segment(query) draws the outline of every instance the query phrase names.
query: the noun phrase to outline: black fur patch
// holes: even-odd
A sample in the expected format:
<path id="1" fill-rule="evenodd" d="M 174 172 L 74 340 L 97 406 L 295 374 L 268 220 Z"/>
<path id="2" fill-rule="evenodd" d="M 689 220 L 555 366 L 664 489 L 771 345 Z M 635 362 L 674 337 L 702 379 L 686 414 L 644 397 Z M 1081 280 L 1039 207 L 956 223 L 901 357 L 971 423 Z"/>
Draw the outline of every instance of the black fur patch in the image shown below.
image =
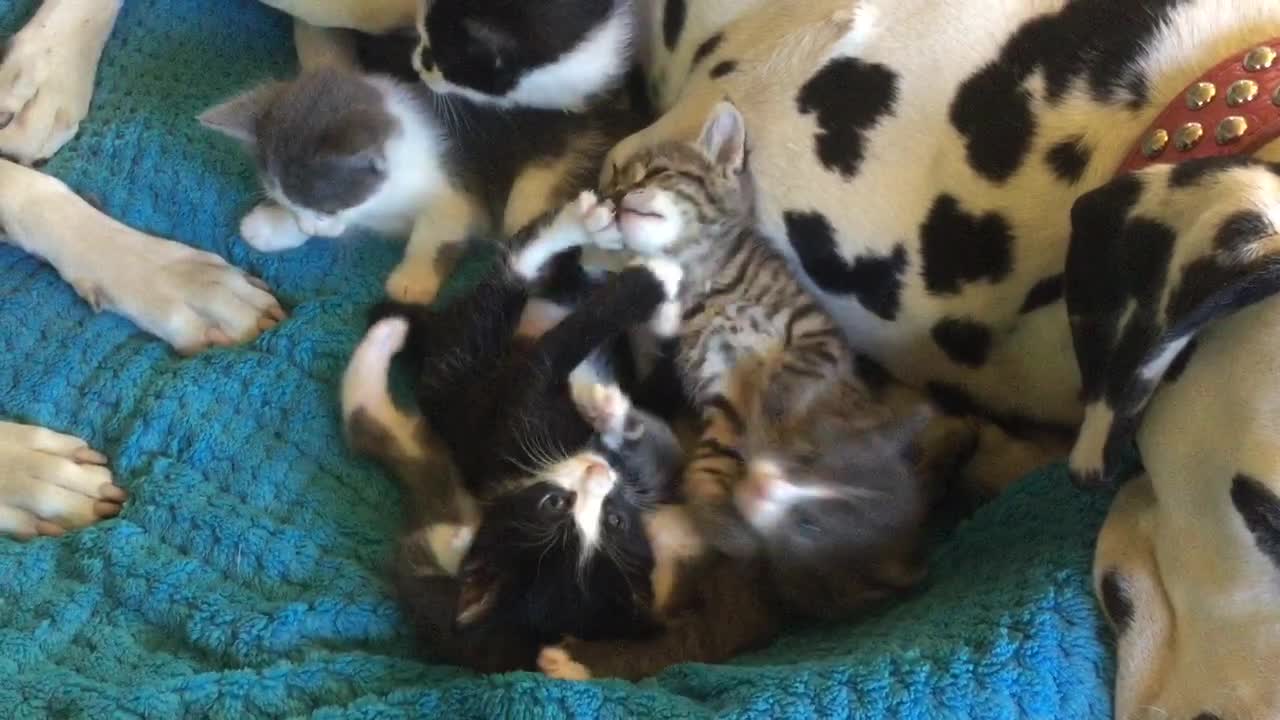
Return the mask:
<path id="1" fill-rule="evenodd" d="M 980 367 L 987 361 L 992 341 L 992 334 L 987 326 L 969 319 L 948 317 L 941 320 L 933 326 L 931 334 L 935 342 L 951 361 L 969 367 Z"/>
<path id="2" fill-rule="evenodd" d="M 1191 359 L 1197 347 L 1197 342 L 1191 339 L 1173 360 L 1167 369 L 1162 379 L 1166 383 L 1174 383 L 1179 379 L 1189 365 Z"/>
<path id="3" fill-rule="evenodd" d="M 1074 345 L 1082 378 L 1082 400 L 1087 403 L 1100 398 L 1103 389 L 1111 347 L 1118 333 L 1116 323 L 1126 292 L 1123 283 L 1117 281 L 1111 270 L 1113 247 L 1123 233 L 1128 214 L 1141 195 L 1142 185 L 1137 175 L 1126 175 L 1079 198 L 1071 210 L 1072 231 L 1066 264 L 1064 293 L 1070 318 Z"/>
<path id="4" fill-rule="evenodd" d="M 1060 301 L 1063 297 L 1063 275 L 1059 273 L 1045 278 L 1036 283 L 1028 292 L 1020 309 L 1020 313 L 1026 314 Z"/>
<path id="5" fill-rule="evenodd" d="M 724 38 L 722 33 L 717 32 L 708 38 L 698 46 L 692 56 L 691 63 L 691 68 L 698 65 L 713 54 L 720 46 Z"/>
<path id="6" fill-rule="evenodd" d="M 1233 480 L 1230 493 L 1233 504 L 1253 537 L 1258 549 L 1280 568 L 1280 499 L 1259 480 L 1243 474 L 1237 474 Z"/>
<path id="7" fill-rule="evenodd" d="M 847 179 L 855 177 L 865 155 L 865 133 L 893 111 L 898 95 L 897 76 L 885 66 L 848 57 L 842 57 L 830 61 L 805 83 L 797 97 L 797 107 L 801 114 L 815 114 L 819 130 L 815 137 L 816 154 L 823 166 Z"/>
<path id="8" fill-rule="evenodd" d="M 736 70 L 737 66 L 737 62 L 732 60 L 726 60 L 715 65 L 710 71 L 710 76 L 714 79 L 719 79 L 730 74 Z"/>
<path id="9" fill-rule="evenodd" d="M 858 257 L 851 266 L 840 254 L 837 247 L 834 230 L 826 217 L 818 212 L 787 211 L 783 216 L 789 240 L 795 250 L 804 270 L 823 291 L 834 294 L 854 295 L 860 304 L 884 320 L 893 321 L 899 312 L 902 280 L 908 261 L 906 248 L 900 243 L 888 257 L 866 254 Z"/>
<path id="10" fill-rule="evenodd" d="M 934 294 L 958 294 L 964 284 L 984 280 L 997 283 L 1009 275 L 1013 265 L 1012 253 L 1013 237 L 1007 221 L 999 214 L 992 212 L 979 216 L 971 215 L 961 208 L 957 199 L 949 194 L 941 194 L 936 200 L 921 228 L 921 243 L 923 255 L 923 274 L 927 290 Z"/>
<path id="11" fill-rule="evenodd" d="M 1246 155 L 1235 154 L 1231 155 L 1208 158 L 1203 158 L 1180 162 L 1175 165 L 1169 174 L 1169 187 L 1174 188 L 1185 188 L 1197 185 L 1222 172 L 1237 168 L 1255 165 L 1257 161 Z"/>
<path id="12" fill-rule="evenodd" d="M 1080 180 L 1091 158 L 1092 151 L 1082 143 L 1083 138 L 1075 137 L 1058 143 L 1051 147 L 1046 154 L 1046 161 L 1056 177 L 1069 184 L 1074 184 Z"/>
<path id="13" fill-rule="evenodd" d="M 1038 70 L 1044 79 L 1047 100 L 1054 104 L 1062 99 L 1075 80 L 1083 77 L 1096 102 L 1124 101 L 1132 107 L 1147 100 L 1147 81 L 1134 64 L 1147 45 L 1146 41 L 1163 26 L 1174 9 L 1188 0 L 1132 0 L 1121 4 L 1111 0 L 1075 0 L 1056 15 L 1043 15 L 1024 24 L 1011 36 L 996 59 L 965 80 L 950 108 L 950 121 L 965 138 L 968 161 L 976 172 L 994 182 L 1004 182 L 1017 171 L 1029 153 L 1037 128 L 1026 80 Z"/>
<path id="14" fill-rule="evenodd" d="M 1117 635 L 1123 635 L 1131 625 L 1134 617 L 1134 607 L 1124 583 L 1118 571 L 1113 569 L 1107 571 L 1103 576 L 1100 586 L 1102 604 L 1107 615 L 1114 627 Z"/>
<path id="15" fill-rule="evenodd" d="M 1234 213 L 1224 221 L 1215 234 L 1214 245 L 1219 250 L 1230 252 L 1239 250 L 1246 246 L 1268 237 L 1276 234 L 1277 230 L 1266 217 L 1257 211 L 1248 210 Z"/>
<path id="16" fill-rule="evenodd" d="M 663 18 L 663 38 L 665 46 L 669 51 L 673 51 L 678 43 L 685 24 L 687 9 L 685 0 L 666 0 Z"/>
<path id="17" fill-rule="evenodd" d="M 869 356 L 859 353 L 855 357 L 855 374 L 873 394 L 879 392 L 889 385 L 893 379 L 885 367 Z"/>
<path id="18" fill-rule="evenodd" d="M 1193 720 L 1221 720 L 1220 716 L 1216 714 L 1208 712 L 1203 712 L 1194 717 Z"/>

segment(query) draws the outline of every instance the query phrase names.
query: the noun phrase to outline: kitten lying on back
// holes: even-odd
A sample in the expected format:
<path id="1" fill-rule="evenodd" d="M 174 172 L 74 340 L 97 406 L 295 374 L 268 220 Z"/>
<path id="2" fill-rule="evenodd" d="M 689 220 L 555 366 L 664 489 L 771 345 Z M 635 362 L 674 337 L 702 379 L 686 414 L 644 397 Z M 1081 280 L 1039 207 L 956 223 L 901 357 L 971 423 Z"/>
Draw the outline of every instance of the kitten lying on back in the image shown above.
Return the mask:
<path id="1" fill-rule="evenodd" d="M 509 237 L 551 208 L 558 208 L 594 177 L 604 154 L 615 141 L 642 127 L 644 118 L 630 108 L 621 94 L 610 95 L 588 111 L 573 113 L 518 108 L 500 109 L 436 94 L 420 84 L 329 66 L 305 72 L 292 82 L 268 82 L 207 110 L 199 118 L 204 125 L 246 143 L 252 149 L 267 198 L 241 221 L 241 234 L 252 247 L 269 252 L 297 247 L 312 236 L 337 237 L 356 226 L 392 236 L 409 235 L 405 259 L 386 282 L 389 296 L 407 302 L 431 301 L 458 255 L 462 244 L 474 235 L 500 232 Z"/>
<path id="2" fill-rule="evenodd" d="M 411 463 L 404 478 L 410 498 L 457 497 L 459 487 L 479 502 L 479 521 L 472 532 L 462 513 L 412 509 L 408 517 L 432 527 L 412 529 L 399 575 L 409 615 L 432 643 L 479 670 L 531 668 L 538 648 L 567 634 L 592 639 L 641 635 L 652 630 L 651 556 L 642 516 L 669 488 L 681 457 L 665 424 L 632 410 L 619 393 L 572 391 L 570 380 L 599 375 L 606 349 L 630 326 L 647 321 L 675 290 L 679 272 L 667 263 L 651 261 L 609 278 L 576 309 L 536 339 L 515 337 L 528 296 L 527 280 L 504 264 L 470 293 L 442 308 L 386 304 L 376 313 L 384 319 L 374 325 L 348 373 L 344 399 L 349 434 L 355 437 L 395 437 L 395 450 L 372 448 L 390 460 L 428 455 L 404 449 L 424 435 L 396 429 L 420 427 L 421 421 L 384 412 L 386 358 L 404 343 L 406 356 L 416 367 L 418 401 L 424 417 L 457 469 L 455 488 L 443 480 L 422 492 Z M 545 226 L 543 232 L 574 231 L 583 224 L 572 205 Z M 455 585 L 438 572 L 459 549 L 465 549 Z M 428 554 L 412 536 L 425 534 Z"/>
<path id="3" fill-rule="evenodd" d="M 641 152 L 610 174 L 600 212 L 616 208 L 616 225 L 595 235 L 639 253 L 673 258 L 685 272 L 679 299 L 685 310 L 679 321 L 677 363 L 685 387 L 702 417 L 704 431 L 685 473 L 684 492 L 704 520 L 720 527 L 711 534 L 720 550 L 732 556 L 762 560 L 773 590 L 791 611 L 811 616 L 842 617 L 914 585 L 925 575 L 920 549 L 927 507 L 936 490 L 904 460 L 932 412 L 924 402 L 903 388 L 894 388 L 891 396 L 877 397 L 856 378 L 852 353 L 834 324 L 755 229 L 750 185 L 745 166 L 745 126 L 735 107 L 722 102 L 695 143 L 671 143 Z M 567 246 L 550 235 L 523 249 L 521 257 L 544 257 Z M 936 437 L 959 448 L 972 441 L 970 427 L 959 426 Z"/>

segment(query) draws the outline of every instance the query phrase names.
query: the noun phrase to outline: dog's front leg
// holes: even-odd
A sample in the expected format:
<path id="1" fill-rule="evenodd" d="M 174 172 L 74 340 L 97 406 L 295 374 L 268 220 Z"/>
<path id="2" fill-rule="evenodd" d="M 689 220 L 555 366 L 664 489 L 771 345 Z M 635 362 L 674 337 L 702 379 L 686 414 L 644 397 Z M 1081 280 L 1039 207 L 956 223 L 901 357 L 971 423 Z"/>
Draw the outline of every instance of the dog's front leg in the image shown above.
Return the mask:
<path id="1" fill-rule="evenodd" d="M 284 311 L 260 281 L 251 278 L 216 255 L 139 232 L 95 210 L 60 181 L 24 166 L 0 159 L 0 224 L 9 242 L 49 262 L 94 308 L 115 310 L 184 353 L 247 341 L 284 318 Z"/>
<path id="2" fill-rule="evenodd" d="M 48 158 L 75 135 L 89 108 L 98 62 L 124 0 L 45 0 L 30 21 L 15 35 L 0 67 L 0 153 L 28 164 Z"/>

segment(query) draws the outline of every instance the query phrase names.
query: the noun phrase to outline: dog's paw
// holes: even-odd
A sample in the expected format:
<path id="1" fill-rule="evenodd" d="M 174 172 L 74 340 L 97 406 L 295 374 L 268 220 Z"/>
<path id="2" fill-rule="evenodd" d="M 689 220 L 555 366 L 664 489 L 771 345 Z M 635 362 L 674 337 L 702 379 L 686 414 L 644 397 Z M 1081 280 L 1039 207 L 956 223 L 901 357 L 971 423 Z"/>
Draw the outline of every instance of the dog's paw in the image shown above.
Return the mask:
<path id="1" fill-rule="evenodd" d="M 390 298 L 400 302 L 422 304 L 431 302 L 437 295 L 442 284 L 442 279 L 431 262 L 407 257 L 391 274 L 386 281 L 385 290 Z"/>
<path id="2" fill-rule="evenodd" d="M 309 236 L 303 232 L 294 216 L 287 209 L 272 203 L 261 203 L 244 216 L 240 225 L 240 234 L 247 244 L 261 252 L 277 252 L 298 247 L 305 243 Z"/>
<path id="3" fill-rule="evenodd" d="M 647 268 L 659 281 L 663 287 L 664 294 L 668 302 L 676 300 L 679 296 L 680 286 L 683 280 L 684 273 L 679 263 L 666 257 L 657 256 L 637 259 L 632 264 Z"/>
<path id="4" fill-rule="evenodd" d="M 571 382 L 571 396 L 580 415 L 599 433 L 609 435 L 621 435 L 626 428 L 626 421 L 631 409 L 631 402 L 618 385 L 611 383 L 607 384 L 588 380 L 588 381 Z"/>
<path id="5" fill-rule="evenodd" d="M 591 673 L 587 667 L 575 661 L 563 647 L 544 647 L 539 654 L 537 664 L 540 671 L 547 676 L 554 679 L 583 681 L 591 679 Z"/>
<path id="6" fill-rule="evenodd" d="M 126 498 L 126 492 L 114 484 L 106 464 L 107 458 L 77 438 L 37 427 L 0 422 L 0 533 L 27 540 L 38 535 L 55 536 L 118 515 Z"/>
<path id="7" fill-rule="evenodd" d="M 0 153 L 27 164 L 49 158 L 75 135 L 90 106 L 98 61 L 110 26 L 92 17 L 79 18 L 56 14 L 46 17 L 40 13 L 15 35 L 0 67 Z M 75 2 L 65 10 L 95 15 L 103 11 L 86 3 L 82 12 Z"/>

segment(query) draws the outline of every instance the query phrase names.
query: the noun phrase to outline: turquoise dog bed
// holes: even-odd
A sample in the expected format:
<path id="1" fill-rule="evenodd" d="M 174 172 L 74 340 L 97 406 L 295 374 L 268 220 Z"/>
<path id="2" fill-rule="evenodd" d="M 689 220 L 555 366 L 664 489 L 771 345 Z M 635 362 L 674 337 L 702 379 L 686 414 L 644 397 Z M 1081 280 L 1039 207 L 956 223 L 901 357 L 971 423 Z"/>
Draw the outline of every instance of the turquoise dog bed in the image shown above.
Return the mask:
<path id="1" fill-rule="evenodd" d="M 234 146 L 201 130 L 193 119 L 206 106 L 255 80 L 293 70 L 288 20 L 249 0 L 129 0 L 106 52 L 90 119 L 46 169 L 129 224 L 221 254 L 267 280 L 291 310 L 290 320 L 247 347 L 184 359 L 119 317 L 93 314 L 50 269 L 11 247 L 0 245 L 0 415 L 83 436 L 106 453 L 132 498 L 121 517 L 84 532 L 22 544 L 0 539 L 0 707 L 6 717 L 122 717 L 519 718 L 602 717 L 1109 718 L 1112 651 L 1088 587 L 1092 544 L 1108 498 L 1077 493 L 1057 467 L 1038 473 L 962 525 L 934 555 L 928 591 L 878 616 L 846 625 L 797 628 L 772 647 L 724 666 L 682 665 L 641 684 L 551 682 L 529 673 L 482 677 L 416 657 L 385 580 L 398 520 L 398 492 L 386 473 L 346 451 L 340 432 L 336 392 L 342 368 L 400 250 L 388 241 L 316 241 L 284 255 L 257 254 L 237 239 L 236 223 L 256 190 L 249 162 Z M 0 0 L 0 31 L 17 31 L 36 0 Z"/>

